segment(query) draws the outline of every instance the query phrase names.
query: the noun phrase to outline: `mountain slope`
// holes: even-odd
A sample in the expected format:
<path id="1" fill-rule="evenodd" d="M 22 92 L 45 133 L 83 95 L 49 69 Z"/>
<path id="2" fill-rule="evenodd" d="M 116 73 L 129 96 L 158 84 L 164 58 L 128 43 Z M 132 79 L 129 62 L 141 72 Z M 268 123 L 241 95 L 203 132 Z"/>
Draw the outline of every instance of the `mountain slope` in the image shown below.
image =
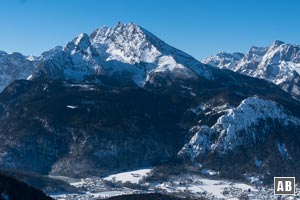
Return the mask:
<path id="1" fill-rule="evenodd" d="M 278 85 L 284 90 L 288 92 L 292 95 L 297 99 L 300 99 L 300 46 L 296 45 L 286 44 L 280 41 L 275 41 L 271 46 L 267 47 L 252 47 L 247 54 L 242 57 L 235 56 L 237 53 L 230 54 L 223 52 L 203 60 L 204 63 L 209 64 L 216 67 L 224 69 L 229 69 L 239 73 L 254 77 L 265 79 Z"/>
<path id="2" fill-rule="evenodd" d="M 208 81 L 207 78 L 177 81 L 169 86 L 162 83 L 163 79 L 155 80 L 155 84 L 147 83 L 144 88 L 133 86 L 99 86 L 99 85 L 48 79 L 27 81 L 18 81 L 13 83 L 0 94 L 0 135 L 2 143 L 0 150 L 0 164 L 2 168 L 32 171 L 42 174 L 47 174 L 82 177 L 108 173 L 117 170 L 121 170 L 158 164 L 176 158 L 178 153 L 188 139 L 194 134 L 198 126 L 211 126 L 216 123 L 218 118 L 226 113 L 226 109 L 236 107 L 246 98 L 256 94 L 265 99 L 272 99 L 293 115 L 300 116 L 296 108 L 300 105 L 276 86 L 268 82 L 237 74 L 229 71 L 213 74 L 217 79 Z M 275 128 L 272 120 L 259 125 L 261 129 L 265 129 L 269 135 L 277 134 L 286 131 L 284 121 L 279 121 Z M 294 143 L 285 142 L 287 148 L 296 148 Z M 297 129 L 292 129 L 293 133 L 298 136 Z M 267 107 L 265 112 L 272 111 L 271 107 Z M 269 148 L 269 144 L 265 144 L 265 148 Z M 205 110 L 199 109 L 205 106 Z M 259 106 L 254 103 L 253 107 Z M 255 127 L 251 125 L 250 129 Z"/>
<path id="3" fill-rule="evenodd" d="M 228 177 L 241 177 L 241 174 L 252 172 L 262 173 L 266 180 L 276 175 L 287 176 L 299 176 L 299 171 L 300 163 L 297 157 L 300 150 L 297 144 L 300 142 L 298 131 L 300 127 L 300 118 L 295 116 L 287 110 L 273 101 L 261 99 L 261 98 L 254 97 L 245 99 L 237 108 L 231 108 L 226 110 L 225 114 L 219 117 L 216 123 L 210 127 L 208 126 L 201 126 L 192 138 L 189 143 L 185 145 L 179 153 L 180 156 L 186 157 L 195 162 L 200 162 L 206 166 L 222 172 L 222 174 Z M 229 169 L 235 169 L 234 172 Z"/>
<path id="4" fill-rule="evenodd" d="M 182 128 L 178 126 L 178 108 L 166 97 L 159 94 L 152 93 L 136 87 L 125 88 L 104 86 L 90 85 L 55 80 L 23 81 L 14 82 L 0 94 L 1 110 L 0 135 L 2 142 L 0 149 L 0 165 L 7 169 L 20 169 L 45 174 L 61 175 L 77 177 L 83 177 L 119 170 L 152 165 L 174 158 L 184 143 L 184 136 Z"/>
<path id="5" fill-rule="evenodd" d="M 272 128 L 268 126 L 261 126 L 269 120 L 273 121 L 272 127 L 277 123 L 287 128 L 291 126 L 291 130 L 296 130 L 300 125 L 300 118 L 295 117 L 273 101 L 263 99 L 255 97 L 244 99 L 237 108 L 227 109 L 225 114 L 218 118 L 217 122 L 210 128 L 206 126 L 202 126 L 199 132 L 194 135 L 189 144 L 184 147 L 180 153 L 188 153 L 191 159 L 194 159 L 199 156 L 203 156 L 210 152 L 216 152 L 220 155 L 228 154 L 239 146 L 247 145 L 248 146 L 254 146 L 258 143 L 263 141 L 268 137 L 269 131 Z M 278 138 L 278 142 L 282 142 L 282 138 Z"/>

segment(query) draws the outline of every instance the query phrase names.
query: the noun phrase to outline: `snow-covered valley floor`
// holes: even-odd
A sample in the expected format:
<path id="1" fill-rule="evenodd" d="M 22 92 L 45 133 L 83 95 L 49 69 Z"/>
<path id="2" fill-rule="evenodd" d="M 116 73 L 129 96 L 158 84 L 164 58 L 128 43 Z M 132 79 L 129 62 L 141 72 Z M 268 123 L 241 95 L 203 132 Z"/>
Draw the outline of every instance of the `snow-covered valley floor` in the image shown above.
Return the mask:
<path id="1" fill-rule="evenodd" d="M 153 193 L 155 192 L 171 194 L 183 197 L 205 197 L 208 199 L 266 199 L 277 199 L 277 197 L 273 195 L 273 189 L 271 188 L 259 187 L 259 188 L 245 183 L 209 178 L 198 175 L 186 174 L 180 176 L 172 177 L 167 181 L 163 182 L 149 182 L 145 181 L 145 177 L 150 173 L 151 169 L 140 169 L 138 170 L 114 174 L 113 174 L 103 178 L 96 177 L 77 180 L 66 178 L 66 180 L 72 185 L 82 190 L 82 192 L 70 194 L 63 193 L 55 194 L 51 194 L 52 197 L 58 200 L 84 200 L 89 199 L 89 200 L 106 198 L 125 194 L 142 193 Z M 300 199 L 300 192 L 298 187 L 296 190 L 298 196 L 291 197 L 287 197 L 284 199 Z"/>

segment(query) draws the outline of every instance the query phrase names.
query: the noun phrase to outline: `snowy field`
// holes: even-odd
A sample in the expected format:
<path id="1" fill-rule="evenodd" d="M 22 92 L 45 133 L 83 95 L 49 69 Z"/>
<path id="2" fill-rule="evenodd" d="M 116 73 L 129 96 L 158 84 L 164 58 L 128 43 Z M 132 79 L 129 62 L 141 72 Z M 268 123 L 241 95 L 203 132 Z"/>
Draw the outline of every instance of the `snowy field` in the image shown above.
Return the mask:
<path id="1" fill-rule="evenodd" d="M 119 182 L 117 181 L 123 182 L 123 183 L 128 181 L 129 182 L 138 184 L 141 179 L 142 181 L 142 178 L 147 176 L 147 174 L 152 170 L 150 169 L 140 169 L 140 170 L 125 172 L 111 175 L 105 178 L 104 179 L 104 180 L 113 181 L 113 180 Z"/>

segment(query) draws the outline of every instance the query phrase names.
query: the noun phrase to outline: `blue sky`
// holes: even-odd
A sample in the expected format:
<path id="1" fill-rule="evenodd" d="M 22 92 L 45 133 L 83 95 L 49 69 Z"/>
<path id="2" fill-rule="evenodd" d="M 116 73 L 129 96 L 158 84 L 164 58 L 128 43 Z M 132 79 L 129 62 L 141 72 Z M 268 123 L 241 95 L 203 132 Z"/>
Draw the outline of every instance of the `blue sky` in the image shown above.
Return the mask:
<path id="1" fill-rule="evenodd" d="M 177 48 L 185 51 L 196 58 L 201 59 L 223 50 L 230 52 L 238 51 L 245 52 L 253 45 L 264 46 L 271 44 L 275 40 L 282 40 L 288 43 L 300 44 L 300 1 L 295 0 L 171 0 L 57 0 L 0 0 L 0 25 L 1 29 L 0 36 L 0 49 L 9 52 L 17 51 L 27 55 L 36 55 L 57 45 L 64 45 L 80 33 L 84 32 L 89 33 L 93 30 L 104 25 L 113 26 L 119 21 L 126 22 L 134 22 L 144 27 L 166 42 Z"/>

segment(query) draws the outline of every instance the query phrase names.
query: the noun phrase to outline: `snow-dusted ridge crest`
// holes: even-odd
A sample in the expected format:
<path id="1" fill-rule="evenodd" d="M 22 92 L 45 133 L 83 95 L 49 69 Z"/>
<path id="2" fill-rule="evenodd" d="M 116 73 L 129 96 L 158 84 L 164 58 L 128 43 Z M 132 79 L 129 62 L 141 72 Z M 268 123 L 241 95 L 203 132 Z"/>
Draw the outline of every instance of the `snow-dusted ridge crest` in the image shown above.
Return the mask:
<path id="1" fill-rule="evenodd" d="M 116 26 L 112 28 L 105 26 L 94 31 L 90 35 L 83 33 L 78 36 L 72 41 L 67 44 L 64 48 L 55 52 L 53 56 L 48 59 L 43 65 L 43 67 L 36 72 L 33 77 L 39 76 L 41 71 L 52 78 L 63 78 L 82 81 L 89 76 L 98 75 L 111 77 L 126 74 L 125 78 L 130 79 L 139 86 L 143 86 L 146 81 L 151 81 L 152 77 L 156 75 L 167 75 L 176 78 L 188 79 L 200 76 L 210 79 L 211 77 L 210 67 L 201 63 L 189 55 L 169 45 L 162 41 L 145 29 L 133 23 L 124 24 L 119 21 Z"/>
<path id="2" fill-rule="evenodd" d="M 220 154 L 228 153 L 230 151 L 234 150 L 234 148 L 245 143 L 255 145 L 256 140 L 264 140 L 264 137 L 268 135 L 269 127 L 266 125 L 261 125 L 268 120 L 276 121 L 284 126 L 291 126 L 300 127 L 300 118 L 295 117 L 274 101 L 262 99 L 257 97 L 251 97 L 242 101 L 238 107 L 232 109 L 228 109 L 227 114 L 222 115 L 212 127 L 204 126 L 191 138 L 190 142 L 183 147 L 179 154 L 186 155 L 192 160 L 200 155 L 204 155 L 210 152 L 216 152 Z M 257 133 L 252 127 L 259 126 L 261 130 L 261 133 Z"/>

